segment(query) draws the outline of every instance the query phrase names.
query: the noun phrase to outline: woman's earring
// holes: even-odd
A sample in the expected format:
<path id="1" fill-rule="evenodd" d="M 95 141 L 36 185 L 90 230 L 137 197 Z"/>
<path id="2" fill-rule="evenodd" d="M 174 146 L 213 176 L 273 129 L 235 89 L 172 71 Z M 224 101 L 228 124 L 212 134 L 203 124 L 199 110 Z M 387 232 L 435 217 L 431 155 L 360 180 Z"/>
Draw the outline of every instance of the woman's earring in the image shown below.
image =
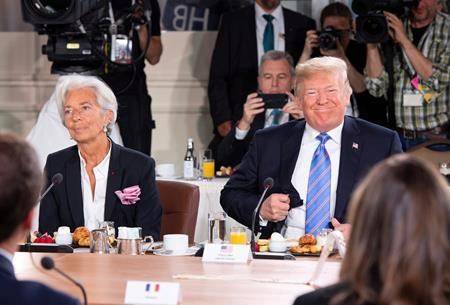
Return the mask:
<path id="1" fill-rule="evenodd" d="M 108 132 L 107 125 L 106 123 L 103 128 L 103 130 L 106 134 Z"/>

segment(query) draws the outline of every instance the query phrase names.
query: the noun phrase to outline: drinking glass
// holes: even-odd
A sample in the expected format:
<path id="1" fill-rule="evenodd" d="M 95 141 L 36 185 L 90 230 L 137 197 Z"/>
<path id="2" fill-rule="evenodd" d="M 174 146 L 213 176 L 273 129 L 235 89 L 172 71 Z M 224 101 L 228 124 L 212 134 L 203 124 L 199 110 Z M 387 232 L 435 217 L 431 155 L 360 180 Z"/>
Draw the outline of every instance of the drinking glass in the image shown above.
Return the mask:
<path id="1" fill-rule="evenodd" d="M 212 213 L 208 213 L 209 230 L 208 231 L 208 242 L 211 243 L 220 243 L 224 242 L 226 233 L 226 213 L 224 212 L 210 212 Z"/>
<path id="2" fill-rule="evenodd" d="M 202 158 L 202 166 L 203 178 L 209 180 L 213 179 L 215 175 L 215 162 L 212 155 L 212 151 L 209 149 L 207 149 L 203 151 Z"/>
<path id="3" fill-rule="evenodd" d="M 245 228 L 241 227 L 232 227 L 230 233 L 230 243 L 233 244 L 246 244 L 247 242 L 247 236 L 245 230 Z"/>
<path id="4" fill-rule="evenodd" d="M 106 229 L 108 237 L 111 239 L 111 238 L 115 238 L 115 231 L 114 222 L 112 221 L 103 221 L 102 223 L 101 221 L 99 228 L 104 229 Z"/>
<path id="5" fill-rule="evenodd" d="M 317 242 L 317 245 L 321 247 L 325 246 L 327 241 L 328 236 L 333 230 L 329 228 L 323 228 L 318 234 L 316 238 Z M 330 251 L 333 251 L 333 247 L 331 245 Z"/>

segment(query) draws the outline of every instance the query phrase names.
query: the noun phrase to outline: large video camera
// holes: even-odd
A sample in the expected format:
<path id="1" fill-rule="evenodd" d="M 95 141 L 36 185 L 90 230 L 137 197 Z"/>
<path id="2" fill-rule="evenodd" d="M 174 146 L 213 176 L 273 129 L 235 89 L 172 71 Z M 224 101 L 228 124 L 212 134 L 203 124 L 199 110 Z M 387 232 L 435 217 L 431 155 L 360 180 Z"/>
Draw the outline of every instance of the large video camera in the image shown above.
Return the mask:
<path id="1" fill-rule="evenodd" d="M 363 43 L 377 43 L 386 42 L 389 38 L 388 30 L 389 30 L 385 16 L 383 15 L 383 11 L 391 12 L 401 18 L 406 17 L 410 9 L 418 5 L 419 1 L 417 0 L 354 0 L 352 4 L 352 9 L 358 16 L 356 19 L 356 39 Z"/>
<path id="2" fill-rule="evenodd" d="M 150 26 L 150 15 L 151 9 L 149 1 L 144 0 L 138 1 L 132 0 L 131 5 L 117 13 L 113 11 L 111 0 L 21 0 L 22 13 L 24 21 L 33 25 L 35 30 L 41 35 L 48 35 L 47 44 L 42 47 L 42 54 L 46 55 L 52 63 L 51 74 L 62 74 L 77 73 L 98 75 L 104 73 L 106 64 L 109 69 L 126 65 L 130 66 L 143 59 L 146 50 L 142 50 L 142 54 L 136 59 L 132 59 L 132 42 L 129 34 L 124 26 L 126 22 Z M 147 39 L 147 47 L 151 39 Z"/>

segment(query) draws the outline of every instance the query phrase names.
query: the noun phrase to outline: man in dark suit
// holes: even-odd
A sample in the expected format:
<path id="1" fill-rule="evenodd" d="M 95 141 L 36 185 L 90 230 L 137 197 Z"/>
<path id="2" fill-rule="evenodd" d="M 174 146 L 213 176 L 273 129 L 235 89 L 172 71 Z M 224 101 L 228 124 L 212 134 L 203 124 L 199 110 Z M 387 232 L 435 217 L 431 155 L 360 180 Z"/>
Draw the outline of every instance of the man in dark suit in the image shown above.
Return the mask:
<path id="1" fill-rule="evenodd" d="M 36 282 L 26 281 L 18 281 L 15 276 L 12 260 L 18 243 L 22 241 L 31 228 L 33 216 L 33 209 L 36 203 L 41 185 L 41 175 L 36 154 L 30 146 L 25 142 L 12 135 L 0 134 L 0 186 L 0 227 L 0 305 L 75 305 L 80 303 L 75 299 Z"/>
<path id="2" fill-rule="evenodd" d="M 273 49 L 288 52 L 293 58 L 296 64 L 302 51 L 307 30 L 315 29 L 315 21 L 303 15 L 281 7 L 279 0 L 256 0 L 255 4 L 224 15 L 222 19 L 213 54 L 211 64 L 208 92 L 210 111 L 215 129 L 216 137 L 210 145 L 214 148 L 220 140 L 230 132 L 234 123 L 242 116 L 242 107 L 248 94 L 255 91 L 257 87 L 258 66 L 263 53 Z"/>
<path id="3" fill-rule="evenodd" d="M 151 235 L 155 240 L 159 239 L 161 215 L 162 211 L 155 182 L 154 160 L 145 155 L 118 145 L 111 141 L 111 154 L 107 176 L 104 216 L 104 221 L 113 221 L 116 229 L 121 226 L 134 227 L 142 227 L 143 235 Z M 52 233 L 57 230 L 59 226 L 69 226 L 72 232 L 76 228 L 85 225 L 83 194 L 81 188 L 80 159 L 77 146 L 73 146 L 48 156 L 46 166 L 47 185 L 51 184 L 51 178 L 57 173 L 62 173 L 64 177 L 64 182 L 52 189 L 41 203 L 39 219 L 39 231 Z M 122 191 L 128 187 L 138 185 L 141 191 L 140 200 L 133 204 L 123 204 L 115 191 Z"/>
<path id="4" fill-rule="evenodd" d="M 256 133 L 253 142 L 240 167 L 232 176 L 221 193 L 221 204 L 227 214 L 250 228 L 252 221 L 252 215 L 263 189 L 263 181 L 269 176 L 276 182 L 261 205 L 258 229 L 267 237 L 272 231 L 279 231 L 289 238 L 297 238 L 305 233 L 316 234 L 331 225 L 347 234 L 350 226 L 345 223 L 347 204 L 354 187 L 373 165 L 395 153 L 401 152 L 401 145 L 397 134 L 390 130 L 359 119 L 345 116 L 345 109 L 349 102 L 352 91 L 347 78 L 347 67 L 344 61 L 333 57 L 313 58 L 297 67 L 296 95 L 304 113 L 305 121 L 297 121 L 289 122 L 277 127 L 267 128 Z"/>
<path id="5" fill-rule="evenodd" d="M 234 167 L 239 164 L 247 151 L 251 141 L 256 131 L 263 128 L 282 124 L 292 119 L 298 119 L 304 117 L 298 103 L 293 102 L 291 91 L 294 83 L 295 71 L 292 58 L 287 52 L 273 50 L 264 54 L 261 60 L 258 77 L 258 93 L 254 92 L 248 95 L 245 103 L 243 106 L 243 115 L 235 126 L 224 138 L 218 146 L 217 150 L 216 159 L 221 165 Z M 264 94 L 285 94 L 289 96 L 290 101 L 285 104 L 283 108 L 267 108 L 259 93 Z"/>

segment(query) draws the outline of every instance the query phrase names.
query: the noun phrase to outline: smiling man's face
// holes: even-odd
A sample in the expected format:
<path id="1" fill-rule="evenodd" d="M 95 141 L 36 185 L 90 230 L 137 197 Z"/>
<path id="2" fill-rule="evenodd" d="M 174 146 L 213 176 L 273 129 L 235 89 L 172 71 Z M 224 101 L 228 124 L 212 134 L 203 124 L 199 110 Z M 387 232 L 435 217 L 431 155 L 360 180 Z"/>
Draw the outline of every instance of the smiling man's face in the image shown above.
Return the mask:
<path id="1" fill-rule="evenodd" d="M 323 71 L 311 76 L 300 81 L 297 86 L 297 91 L 306 122 L 317 131 L 323 132 L 327 132 L 335 128 L 343 122 L 346 108 L 350 101 L 350 94 L 345 92 L 346 84 L 335 74 Z"/>

